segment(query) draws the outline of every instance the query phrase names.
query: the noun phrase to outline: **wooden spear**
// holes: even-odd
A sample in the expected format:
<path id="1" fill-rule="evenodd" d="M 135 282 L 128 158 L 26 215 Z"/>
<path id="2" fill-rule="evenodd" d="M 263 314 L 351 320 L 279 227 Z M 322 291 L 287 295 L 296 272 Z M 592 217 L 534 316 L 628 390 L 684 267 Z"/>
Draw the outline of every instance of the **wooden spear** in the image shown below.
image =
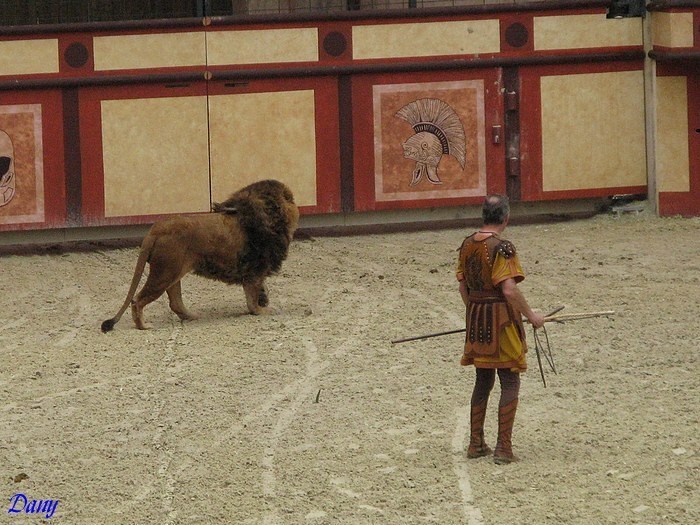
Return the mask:
<path id="1" fill-rule="evenodd" d="M 608 310 L 610 311 L 586 312 L 580 313 L 576 313 L 553 315 L 549 315 L 545 317 L 545 322 L 563 322 L 598 317 L 605 317 L 614 315 L 616 311 Z"/>
<path id="2" fill-rule="evenodd" d="M 599 317 L 606 317 L 614 315 L 616 313 L 611 310 L 606 311 L 588 312 L 554 315 L 564 308 L 564 306 L 560 306 L 545 316 L 545 322 L 557 322 L 562 323 L 576 320 Z M 453 334 L 462 332 L 466 332 L 466 328 L 458 329 L 440 332 L 417 336 L 413 336 L 400 339 L 392 340 L 390 344 L 395 344 L 429 338 Z M 525 318 L 523 322 L 528 322 Z"/>
<path id="3" fill-rule="evenodd" d="M 400 343 L 429 338 L 447 335 L 463 332 L 466 332 L 466 328 L 461 328 L 463 329 L 458 329 L 447 331 L 440 332 L 417 336 L 413 336 L 405 338 L 393 340 L 392 339 L 391 344 L 395 344 Z"/>

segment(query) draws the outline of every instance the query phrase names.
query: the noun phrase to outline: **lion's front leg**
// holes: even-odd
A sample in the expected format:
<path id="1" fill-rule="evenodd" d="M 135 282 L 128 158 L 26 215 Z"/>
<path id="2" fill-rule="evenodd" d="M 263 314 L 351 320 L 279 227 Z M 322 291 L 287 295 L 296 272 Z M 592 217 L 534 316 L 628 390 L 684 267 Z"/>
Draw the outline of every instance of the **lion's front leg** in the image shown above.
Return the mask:
<path id="1" fill-rule="evenodd" d="M 269 299 L 268 290 L 267 286 L 263 283 L 260 287 L 259 293 L 258 296 L 258 305 L 261 307 L 267 307 L 269 304 Z"/>
<path id="2" fill-rule="evenodd" d="M 264 294 L 266 299 L 267 295 L 264 291 L 264 287 L 262 283 L 255 283 L 253 284 L 244 284 L 243 287 L 246 299 L 247 308 L 251 314 L 256 315 L 264 313 L 266 309 L 261 303 L 261 294 Z"/>

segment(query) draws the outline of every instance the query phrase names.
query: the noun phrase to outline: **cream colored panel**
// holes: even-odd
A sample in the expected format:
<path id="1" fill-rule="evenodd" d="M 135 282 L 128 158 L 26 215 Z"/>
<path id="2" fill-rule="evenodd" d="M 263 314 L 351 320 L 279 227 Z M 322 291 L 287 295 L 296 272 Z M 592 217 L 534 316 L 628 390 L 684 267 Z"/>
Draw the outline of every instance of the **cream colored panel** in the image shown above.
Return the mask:
<path id="1" fill-rule="evenodd" d="M 686 77 L 657 77 L 657 111 L 656 170 L 658 191 L 666 192 L 670 191 L 681 192 L 690 191 L 689 180 L 690 169 L 689 165 L 688 132 L 688 111 L 687 82 Z"/>
<path id="2" fill-rule="evenodd" d="M 643 44 L 642 35 L 642 18 L 606 19 L 604 14 L 549 16 L 534 18 L 534 50 L 551 50 L 589 48 L 627 46 L 639 46 Z"/>
<path id="3" fill-rule="evenodd" d="M 631 71 L 542 77 L 541 84 L 543 179 L 543 191 L 550 191 L 646 185 L 645 121 L 643 71 Z"/>
<path id="4" fill-rule="evenodd" d="M 674 13 L 652 12 L 652 37 L 653 45 L 668 47 L 693 47 L 693 13 Z"/>
<path id="5" fill-rule="evenodd" d="M 487 53 L 496 53 L 500 51 L 500 29 L 498 20 L 435 22 L 354 26 L 352 35 L 354 59 L 369 59 Z"/>
<path id="6" fill-rule="evenodd" d="M 111 100 L 102 102 L 105 217 L 210 211 L 207 130 L 207 106 L 206 97 L 181 97 L 126 100 Z"/>
<path id="7" fill-rule="evenodd" d="M 314 92 L 310 90 L 300 91 L 212 96 L 210 100 L 211 164 L 212 178 L 212 199 L 219 202 L 226 199 L 231 193 L 248 184 L 263 179 L 273 178 L 285 183 L 293 190 L 298 205 L 316 205 L 316 148 Z"/>
<path id="8" fill-rule="evenodd" d="M 47 73 L 55 73 L 59 71 L 58 39 L 44 39 L 42 40 L 25 40 L 0 42 L 0 76 Z"/>
<path id="9" fill-rule="evenodd" d="M 206 64 L 205 37 L 204 32 L 156 34 L 94 37 L 93 41 L 95 70 L 103 70 L 138 69 L 168 67 L 202 66 Z"/>
<path id="10" fill-rule="evenodd" d="M 291 29 L 250 30 L 238 31 L 211 31 L 207 33 L 207 52 L 209 65 L 304 62 L 314 62 L 319 60 L 318 51 L 318 28 L 298 28 Z"/>

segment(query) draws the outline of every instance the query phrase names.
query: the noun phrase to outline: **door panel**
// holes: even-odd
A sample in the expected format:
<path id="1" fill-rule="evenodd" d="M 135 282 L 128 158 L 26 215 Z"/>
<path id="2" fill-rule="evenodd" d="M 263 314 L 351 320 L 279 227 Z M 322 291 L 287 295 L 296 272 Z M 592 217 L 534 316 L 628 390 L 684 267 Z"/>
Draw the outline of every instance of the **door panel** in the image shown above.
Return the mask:
<path id="1" fill-rule="evenodd" d="M 646 156 L 643 70 L 639 62 L 627 62 L 618 64 L 581 64 L 533 67 L 522 70 L 521 140 L 521 187 L 523 200 L 537 200 L 598 197 L 621 193 L 646 193 Z"/>
<path id="2" fill-rule="evenodd" d="M 210 210 L 209 170 L 207 136 L 207 110 L 206 87 L 203 81 L 165 85 L 117 87 L 84 89 L 80 97 L 80 109 L 82 136 L 89 138 L 81 144 L 83 172 L 83 215 L 86 223 L 129 223 L 149 222 L 158 216 L 179 213 L 205 212 Z"/>

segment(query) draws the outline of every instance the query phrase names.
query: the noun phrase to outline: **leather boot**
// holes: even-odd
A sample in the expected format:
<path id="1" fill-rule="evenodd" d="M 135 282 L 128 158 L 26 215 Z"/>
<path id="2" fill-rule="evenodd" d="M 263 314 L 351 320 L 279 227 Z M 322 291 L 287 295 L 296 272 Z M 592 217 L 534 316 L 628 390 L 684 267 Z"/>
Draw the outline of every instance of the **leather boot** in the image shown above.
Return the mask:
<path id="1" fill-rule="evenodd" d="M 484 422 L 486 413 L 487 399 L 476 405 L 471 405 L 471 427 L 470 442 L 467 453 L 467 457 L 471 459 L 485 456 L 491 454 L 492 450 L 486 444 L 484 440 Z"/>
<path id="2" fill-rule="evenodd" d="M 513 425 L 518 403 L 518 397 L 503 407 L 499 406 L 498 417 L 498 436 L 497 443 L 494 454 L 494 462 L 497 464 L 508 464 L 520 460 L 512 453 L 512 441 L 511 443 Z"/>

